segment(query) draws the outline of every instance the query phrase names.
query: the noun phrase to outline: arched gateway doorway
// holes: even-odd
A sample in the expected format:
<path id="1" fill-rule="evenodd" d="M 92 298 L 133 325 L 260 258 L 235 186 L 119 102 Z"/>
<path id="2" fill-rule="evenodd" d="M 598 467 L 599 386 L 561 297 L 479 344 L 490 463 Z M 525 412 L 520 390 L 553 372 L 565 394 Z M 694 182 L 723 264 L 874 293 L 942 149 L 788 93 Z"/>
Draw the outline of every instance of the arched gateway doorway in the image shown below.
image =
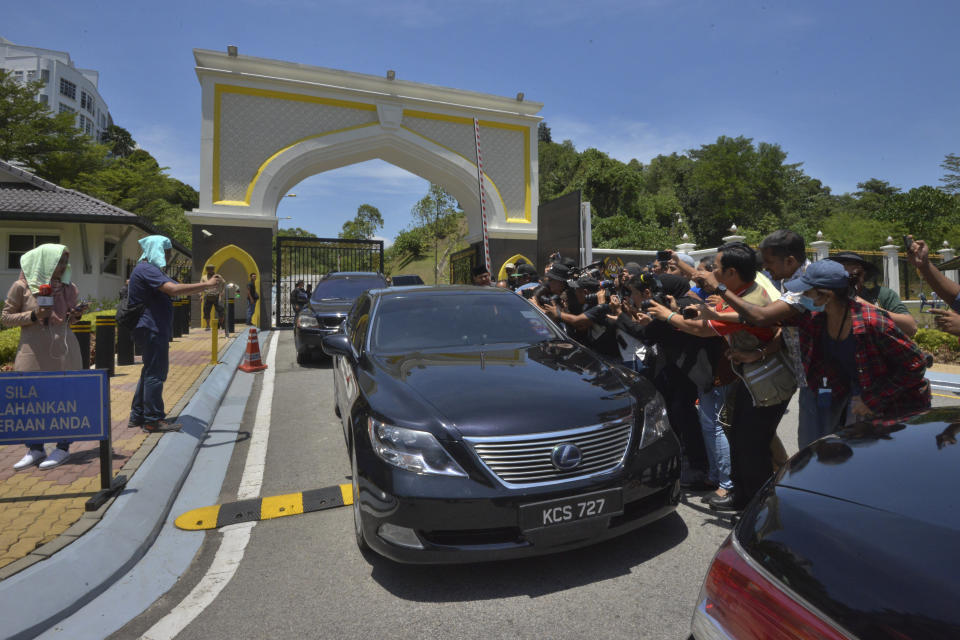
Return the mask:
<path id="1" fill-rule="evenodd" d="M 474 119 L 478 119 L 484 178 L 484 196 L 491 257 L 495 272 L 506 258 L 519 253 L 536 254 L 538 194 L 536 132 L 542 104 L 458 90 L 297 64 L 195 49 L 196 71 L 202 87 L 202 154 L 199 208 L 187 214 L 193 225 L 194 277 L 210 255 L 229 243 L 242 247 L 257 263 L 261 285 L 260 327 L 270 325 L 272 240 L 277 228 L 276 208 L 281 198 L 295 185 L 311 175 L 372 159 L 381 159 L 442 186 L 458 199 L 468 218 L 470 243 L 482 240 L 481 199 L 478 187 Z"/>

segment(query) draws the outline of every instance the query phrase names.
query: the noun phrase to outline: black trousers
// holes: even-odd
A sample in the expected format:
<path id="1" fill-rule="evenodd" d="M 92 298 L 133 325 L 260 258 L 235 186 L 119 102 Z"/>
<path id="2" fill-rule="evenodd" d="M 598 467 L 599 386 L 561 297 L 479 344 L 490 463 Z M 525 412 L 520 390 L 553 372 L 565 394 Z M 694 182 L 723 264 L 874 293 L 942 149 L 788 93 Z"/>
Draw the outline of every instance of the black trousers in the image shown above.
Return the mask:
<path id="1" fill-rule="evenodd" d="M 203 300 L 203 316 L 208 325 L 210 320 L 211 312 L 211 308 L 216 308 L 218 323 L 219 327 L 223 327 L 225 322 L 225 316 L 223 306 L 217 298 L 209 297 L 205 296 Z"/>
<path id="2" fill-rule="evenodd" d="M 696 387 L 682 371 L 668 363 L 654 380 L 654 385 L 664 398 L 670 424 L 680 441 L 683 454 L 692 469 L 708 472 L 709 466 L 696 406 L 698 395 Z"/>
<path id="3" fill-rule="evenodd" d="M 743 507 L 757 493 L 772 474 L 772 464 L 771 443 L 788 404 L 789 400 L 777 405 L 756 408 L 748 391 L 742 381 L 738 381 L 733 391 L 735 397 L 732 418 L 732 426 L 728 438 L 731 454 L 732 476 L 737 507 Z"/>

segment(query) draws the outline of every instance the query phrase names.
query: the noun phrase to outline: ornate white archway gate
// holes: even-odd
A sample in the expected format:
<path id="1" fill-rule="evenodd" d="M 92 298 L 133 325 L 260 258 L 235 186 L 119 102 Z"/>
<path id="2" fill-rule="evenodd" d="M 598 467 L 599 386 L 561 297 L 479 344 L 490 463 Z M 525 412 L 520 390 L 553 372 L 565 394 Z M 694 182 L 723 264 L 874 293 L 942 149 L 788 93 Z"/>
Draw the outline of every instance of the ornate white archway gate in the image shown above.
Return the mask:
<path id="1" fill-rule="evenodd" d="M 277 225 L 276 210 L 280 199 L 297 183 L 314 174 L 375 158 L 384 160 L 446 188 L 458 200 L 468 216 L 470 242 L 480 241 L 482 232 L 473 120 L 479 118 L 483 161 L 487 223 L 495 265 L 497 256 L 529 251 L 536 238 L 538 197 L 537 132 L 539 103 L 298 64 L 195 49 L 196 70 L 202 89 L 202 154 L 199 208 L 187 215 L 194 227 L 194 264 L 199 265 L 223 244 L 240 243 L 257 261 L 264 293 L 269 294 L 269 248 Z M 262 295 L 262 303 L 269 306 L 269 295 Z"/>

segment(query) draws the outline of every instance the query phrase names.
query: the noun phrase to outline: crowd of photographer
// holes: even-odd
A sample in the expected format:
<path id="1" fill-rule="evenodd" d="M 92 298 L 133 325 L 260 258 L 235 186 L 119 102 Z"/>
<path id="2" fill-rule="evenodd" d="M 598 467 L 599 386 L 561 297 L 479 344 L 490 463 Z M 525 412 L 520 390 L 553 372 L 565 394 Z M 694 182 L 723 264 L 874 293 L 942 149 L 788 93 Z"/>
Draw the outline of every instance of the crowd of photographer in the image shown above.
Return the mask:
<path id="1" fill-rule="evenodd" d="M 848 251 L 811 264 L 801 235 L 782 229 L 764 238 L 757 251 L 742 242 L 725 243 L 714 256 L 700 260 L 671 251 L 661 251 L 650 265 L 627 263 L 621 272 L 606 278 L 600 263 L 578 268 L 574 261 L 555 256 L 539 278 L 532 264 L 508 265 L 509 280 L 497 284 L 526 296 L 571 336 L 603 355 L 648 377 L 662 395 L 685 456 L 681 482 L 689 488 L 714 489 L 702 498 L 712 509 L 740 511 L 787 456 L 775 432 L 791 398 L 798 392 L 800 447 L 855 421 L 867 420 L 893 423 L 930 407 L 930 390 L 924 374 L 930 360 L 912 340 L 918 325 L 894 291 L 875 284 L 876 268 L 858 255 Z M 919 272 L 951 307 L 937 316 L 939 326 L 960 336 L 960 287 L 929 264 L 926 243 L 911 240 L 907 250 Z"/>

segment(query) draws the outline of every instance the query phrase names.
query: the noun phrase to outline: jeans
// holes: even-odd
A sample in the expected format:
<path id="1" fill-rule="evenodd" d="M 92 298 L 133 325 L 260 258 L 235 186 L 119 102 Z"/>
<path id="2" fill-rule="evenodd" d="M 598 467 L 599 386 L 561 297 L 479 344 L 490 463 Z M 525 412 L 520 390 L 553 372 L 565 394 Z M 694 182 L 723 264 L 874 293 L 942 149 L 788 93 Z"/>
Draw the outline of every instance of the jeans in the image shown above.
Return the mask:
<path id="1" fill-rule="evenodd" d="M 698 395 L 699 405 L 699 418 L 709 466 L 708 481 L 717 484 L 721 489 L 730 490 L 734 487 L 730 477 L 731 471 L 731 463 L 729 447 L 726 435 L 717 418 L 724 401 L 728 386 L 712 387 L 706 391 L 700 391 Z"/>
<path id="2" fill-rule="evenodd" d="M 169 344 L 167 339 L 158 333 L 138 328 L 134 333 L 134 339 L 140 347 L 143 363 L 141 374 L 131 407 L 129 424 L 141 424 L 145 422 L 154 422 L 165 418 L 164 402 L 162 395 L 164 383 L 167 377 L 169 365 Z"/>
<path id="3" fill-rule="evenodd" d="M 246 317 L 246 322 L 248 325 L 252 324 L 252 320 L 253 316 L 256 306 L 257 302 L 252 302 L 248 301 L 248 305 Z"/>

